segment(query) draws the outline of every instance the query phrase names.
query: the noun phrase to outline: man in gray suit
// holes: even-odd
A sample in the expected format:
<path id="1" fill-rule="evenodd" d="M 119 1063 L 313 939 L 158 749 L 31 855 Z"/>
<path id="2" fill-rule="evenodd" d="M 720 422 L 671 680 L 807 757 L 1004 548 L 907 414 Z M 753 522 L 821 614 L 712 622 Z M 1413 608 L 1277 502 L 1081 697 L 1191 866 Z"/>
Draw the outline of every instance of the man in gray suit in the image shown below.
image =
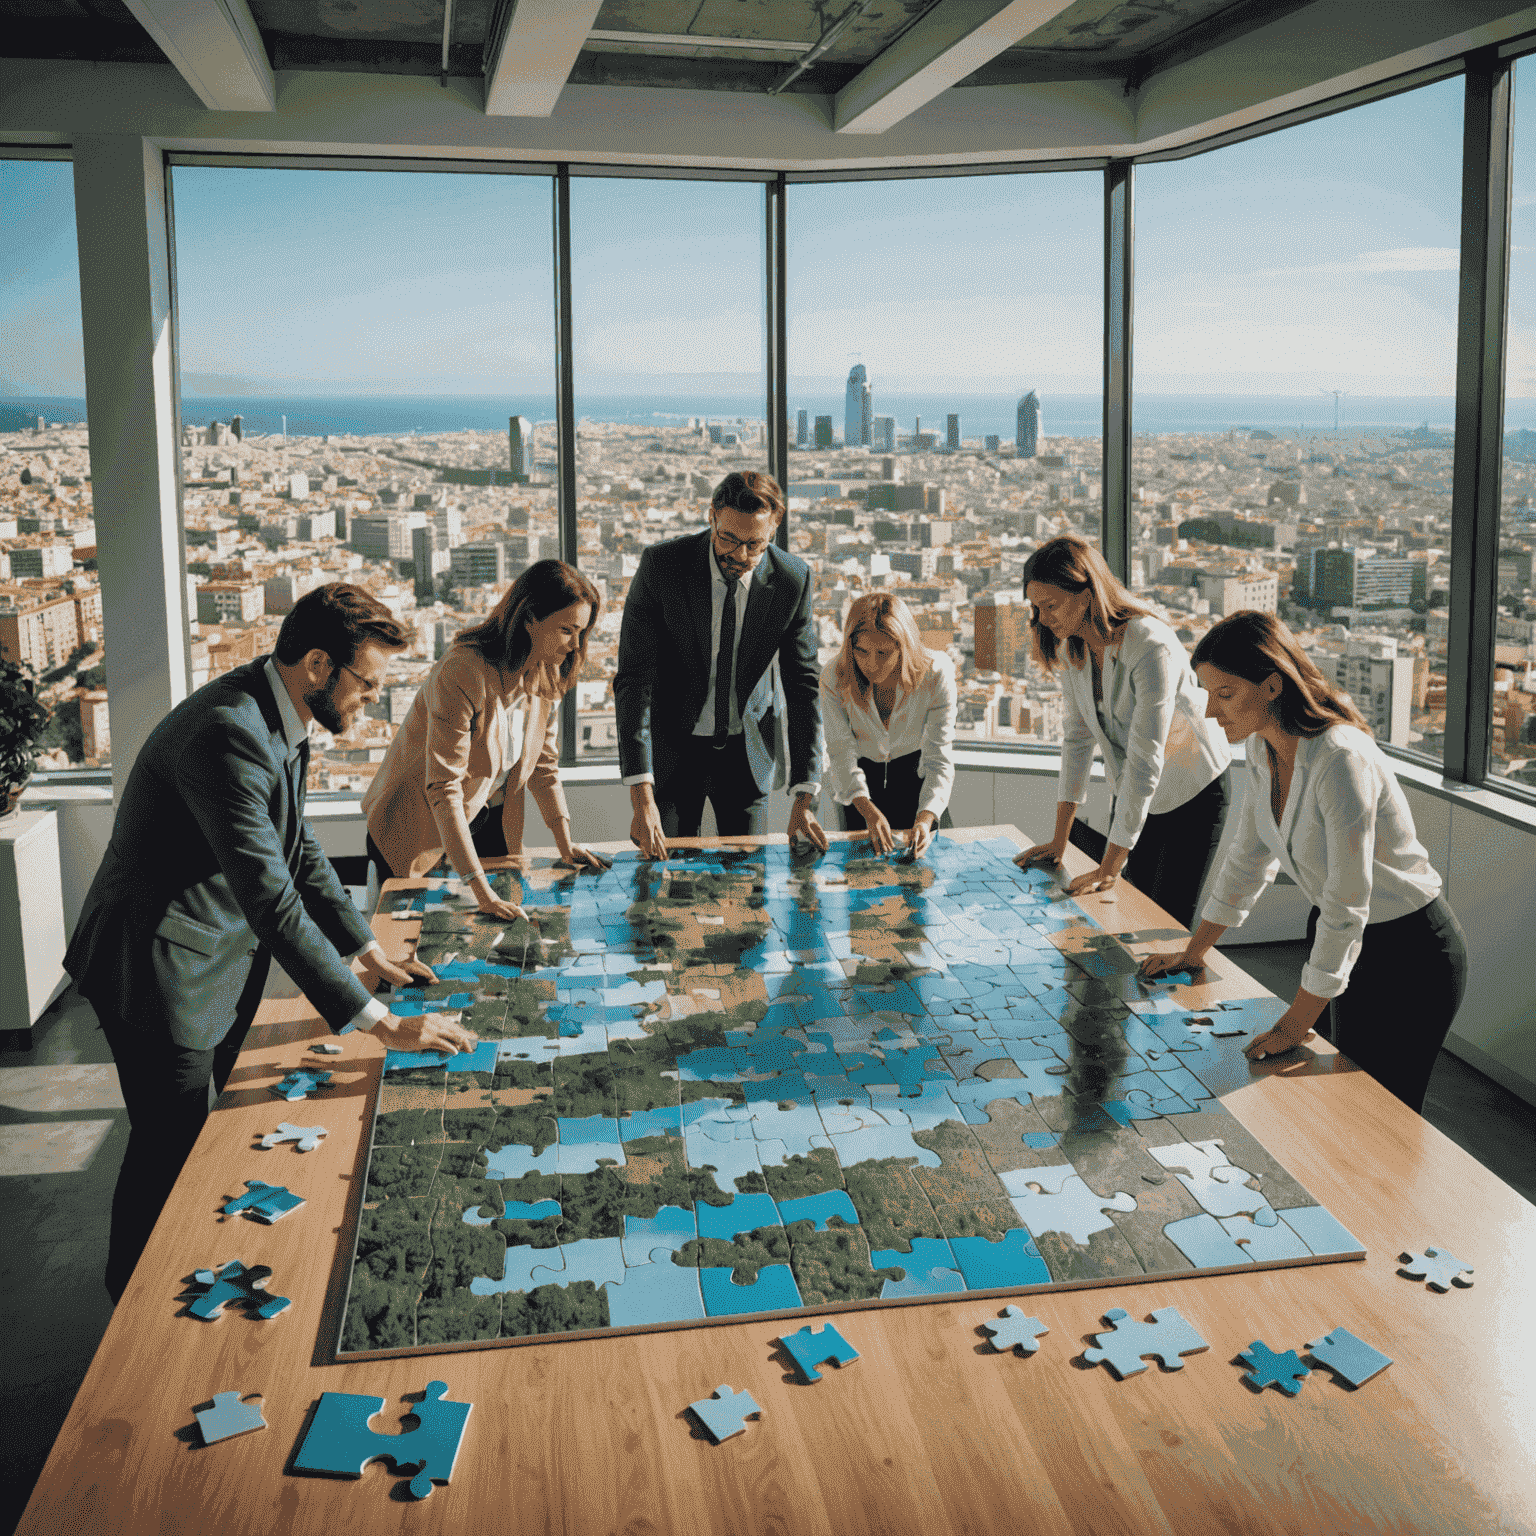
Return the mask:
<path id="1" fill-rule="evenodd" d="M 768 788 L 787 784 L 794 799 L 788 830 L 825 852 L 827 841 L 814 813 L 823 751 L 812 574 L 804 562 L 771 543 L 785 510 L 774 478 L 759 472 L 729 474 L 713 492 L 708 531 L 667 541 L 645 550 L 624 604 L 614 689 L 621 772 L 632 797 L 632 838 L 647 857 L 666 858 L 668 837 L 698 835 L 707 798 L 722 837 L 765 833 Z"/>
<path id="2" fill-rule="evenodd" d="M 260 1001 L 273 956 L 335 1031 L 370 1029 L 398 1049 L 471 1050 L 476 1037 L 441 1015 L 399 1019 L 369 993 L 380 984 L 432 978 L 424 965 L 389 963 L 342 886 L 303 817 L 311 719 L 338 735 L 351 727 L 384 682 L 390 654 L 404 648 L 407 634 L 388 611 L 362 588 L 338 583 L 320 587 L 301 598 L 282 625 L 274 655 L 237 668 L 196 691 L 156 726 L 133 764 L 116 816 L 113 835 L 85 901 L 64 965 L 95 1009 L 117 1064 L 132 1129 L 114 1198 L 106 1283 L 117 1301 L 217 1093 L 222 1092 Z"/>

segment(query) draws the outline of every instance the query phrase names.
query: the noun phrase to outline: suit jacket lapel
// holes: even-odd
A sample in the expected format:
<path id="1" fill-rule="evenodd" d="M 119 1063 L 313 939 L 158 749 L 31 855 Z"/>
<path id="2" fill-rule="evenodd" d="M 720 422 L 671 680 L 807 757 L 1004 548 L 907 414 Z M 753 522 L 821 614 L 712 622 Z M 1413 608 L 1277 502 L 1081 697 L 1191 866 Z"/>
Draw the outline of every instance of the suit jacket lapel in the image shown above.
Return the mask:
<path id="1" fill-rule="evenodd" d="M 712 659 L 712 611 L 714 570 L 710 555 L 710 535 L 707 531 L 701 535 L 691 585 L 694 592 L 699 592 L 702 583 L 702 596 L 689 604 L 693 614 L 696 640 L 702 665 L 699 675 L 704 681 L 700 687 L 706 686 Z"/>
<path id="2" fill-rule="evenodd" d="M 776 568 L 774 564 L 774 551 L 770 548 L 759 563 L 750 580 L 744 625 L 737 650 L 736 684 L 739 707 L 743 706 L 769 662 L 777 640 L 777 632 L 773 622 L 776 593 Z"/>

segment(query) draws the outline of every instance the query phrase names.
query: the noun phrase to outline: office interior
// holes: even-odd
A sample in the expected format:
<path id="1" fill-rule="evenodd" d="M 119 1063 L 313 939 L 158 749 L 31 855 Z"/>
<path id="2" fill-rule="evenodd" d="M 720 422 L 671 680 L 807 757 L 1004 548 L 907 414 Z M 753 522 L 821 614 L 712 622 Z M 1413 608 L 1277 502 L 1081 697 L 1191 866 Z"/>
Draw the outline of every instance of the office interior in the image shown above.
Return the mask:
<path id="1" fill-rule="evenodd" d="M 803 0 L 695 7 L 650 0 L 548 0 L 483 6 L 423 5 L 416 14 L 361 0 L 344 30 L 276 0 L 230 0 L 219 6 L 45 1 L 0 9 L 0 158 L 71 161 L 103 631 L 111 648 L 110 769 L 38 776 L 22 807 L 57 812 L 63 917 L 71 925 L 111 832 L 114 803 L 139 743 L 193 683 L 185 554 L 173 187 L 175 167 L 263 167 L 535 177 L 550 201 L 559 553 L 579 563 L 575 425 L 580 357 L 572 358 L 570 208 L 582 178 L 697 179 L 752 187 L 760 253 L 766 466 L 788 484 L 795 450 L 787 318 L 797 193 L 806 188 L 938 178 L 1069 174 L 1094 177 L 1102 211 L 1102 549 L 1127 580 L 1135 539 L 1136 194 L 1139 172 L 1451 81 L 1463 91 L 1446 690 L 1443 750 L 1391 750 L 1418 829 L 1470 941 L 1471 986 L 1432 1086 L 1428 1118 L 1529 1198 L 1536 1192 L 1536 1004 L 1528 961 L 1531 873 L 1536 867 L 1536 793 L 1492 770 L 1513 200 L 1522 173 L 1511 146 L 1519 60 L 1536 49 L 1536 11 L 1499 0 L 1238 0 L 1146 9 L 1116 0 L 814 6 Z M 0 1177 L 10 1233 L 4 1293 L 30 1320 L 25 1347 L 7 1352 L 8 1397 L 35 1405 L 8 1438 L 6 1498 L 18 1513 L 110 1313 L 98 1276 L 106 1204 L 127 1129 L 88 1006 L 65 990 L 0 1063 L 6 1131 L 110 1119 L 84 1165 Z M 962 746 L 952 812 L 957 825 L 1050 825 L 1057 762 L 1050 749 Z M 1236 960 L 1277 993 L 1295 987 L 1305 914 L 1293 892 L 1277 887 L 1233 947 Z M 566 790 L 585 841 L 627 838 L 630 812 L 615 762 L 578 759 L 573 725 L 566 735 Z M 364 901 L 364 826 L 356 794 L 313 797 L 309 816 L 323 844 Z M 1104 827 L 1109 801 L 1096 781 L 1086 819 Z"/>

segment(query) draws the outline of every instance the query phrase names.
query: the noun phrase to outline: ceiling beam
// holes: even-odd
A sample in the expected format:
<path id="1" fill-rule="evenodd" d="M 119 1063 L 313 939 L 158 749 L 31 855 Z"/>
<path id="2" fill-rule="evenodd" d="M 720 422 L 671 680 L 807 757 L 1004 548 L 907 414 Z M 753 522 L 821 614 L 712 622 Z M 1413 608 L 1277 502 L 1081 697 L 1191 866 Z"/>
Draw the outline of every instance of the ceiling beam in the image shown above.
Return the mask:
<path id="1" fill-rule="evenodd" d="M 550 117 L 602 6 L 602 0 L 516 0 L 512 6 L 504 2 L 497 10 L 485 77 L 485 111 L 488 116 Z"/>
<path id="2" fill-rule="evenodd" d="M 1074 0 L 939 0 L 843 88 L 835 97 L 834 128 L 838 133 L 881 134 L 1067 9 Z"/>
<path id="3" fill-rule="evenodd" d="M 260 33 L 245 0 L 126 0 L 127 6 L 208 110 L 238 112 L 273 112 L 276 108 L 276 84 Z"/>

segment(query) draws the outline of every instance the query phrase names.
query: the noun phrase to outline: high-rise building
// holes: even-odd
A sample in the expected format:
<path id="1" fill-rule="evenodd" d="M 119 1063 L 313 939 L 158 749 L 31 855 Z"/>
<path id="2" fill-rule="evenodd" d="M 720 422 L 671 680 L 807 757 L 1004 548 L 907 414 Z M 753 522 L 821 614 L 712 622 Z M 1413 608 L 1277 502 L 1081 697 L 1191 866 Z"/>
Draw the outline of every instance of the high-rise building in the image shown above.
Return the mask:
<path id="1" fill-rule="evenodd" d="M 974 602 L 975 667 L 978 672 L 991 671 L 1007 676 L 1022 676 L 1026 666 L 1030 643 L 1029 611 L 1018 593 L 1011 590 L 978 594 Z"/>
<path id="2" fill-rule="evenodd" d="M 418 602 L 431 602 L 435 596 L 440 544 L 436 523 L 425 523 L 411 531 L 412 560 L 414 569 L 414 591 Z M 447 563 L 447 555 L 445 550 L 443 564 Z"/>
<path id="3" fill-rule="evenodd" d="M 949 413 L 947 417 L 946 450 L 950 452 L 957 452 L 961 445 L 961 423 L 960 416 L 955 413 Z"/>
<path id="4" fill-rule="evenodd" d="M 894 453 L 896 440 L 896 420 L 893 416 L 882 415 L 871 417 L 871 428 L 870 445 L 873 451 L 888 454 Z"/>
<path id="5" fill-rule="evenodd" d="M 815 419 L 815 447 L 820 448 L 831 448 L 833 444 L 833 419 L 831 415 L 818 415 Z"/>
<path id="6" fill-rule="evenodd" d="M 526 483 L 531 479 L 533 463 L 532 423 L 523 416 L 511 416 L 509 420 L 509 436 L 510 472 L 514 483 Z"/>
<path id="7" fill-rule="evenodd" d="M 864 364 L 855 364 L 848 375 L 845 396 L 845 446 L 869 446 L 871 439 L 872 407 L 872 393 Z"/>
<path id="8" fill-rule="evenodd" d="M 505 586 L 509 578 L 508 546 L 498 540 L 462 544 L 450 552 L 450 567 L 452 584 L 457 587 Z"/>
<path id="9" fill-rule="evenodd" d="M 1399 653 L 1395 636 L 1351 635 L 1342 653 L 1323 650 L 1310 653 L 1320 670 L 1349 695 L 1370 726 L 1377 740 L 1396 746 L 1408 746 L 1414 683 L 1414 655 Z"/>
<path id="10" fill-rule="evenodd" d="M 1032 390 L 1018 401 L 1016 429 L 1016 446 L 1019 457 L 1033 457 L 1037 454 L 1041 428 L 1041 409 L 1037 394 Z"/>
<path id="11" fill-rule="evenodd" d="M 411 541 L 412 530 L 427 521 L 422 513 L 402 513 L 390 511 L 352 516 L 350 527 L 350 546 L 356 552 L 372 559 L 403 560 L 412 558 Z"/>
<path id="12" fill-rule="evenodd" d="M 796 447 L 805 448 L 809 443 L 809 435 L 808 412 L 802 409 L 797 412 L 796 436 Z"/>
<path id="13" fill-rule="evenodd" d="M 1298 551 L 1293 596 L 1317 609 L 1406 607 L 1427 601 L 1427 559 L 1373 555 L 1355 548 L 1331 546 Z"/>

